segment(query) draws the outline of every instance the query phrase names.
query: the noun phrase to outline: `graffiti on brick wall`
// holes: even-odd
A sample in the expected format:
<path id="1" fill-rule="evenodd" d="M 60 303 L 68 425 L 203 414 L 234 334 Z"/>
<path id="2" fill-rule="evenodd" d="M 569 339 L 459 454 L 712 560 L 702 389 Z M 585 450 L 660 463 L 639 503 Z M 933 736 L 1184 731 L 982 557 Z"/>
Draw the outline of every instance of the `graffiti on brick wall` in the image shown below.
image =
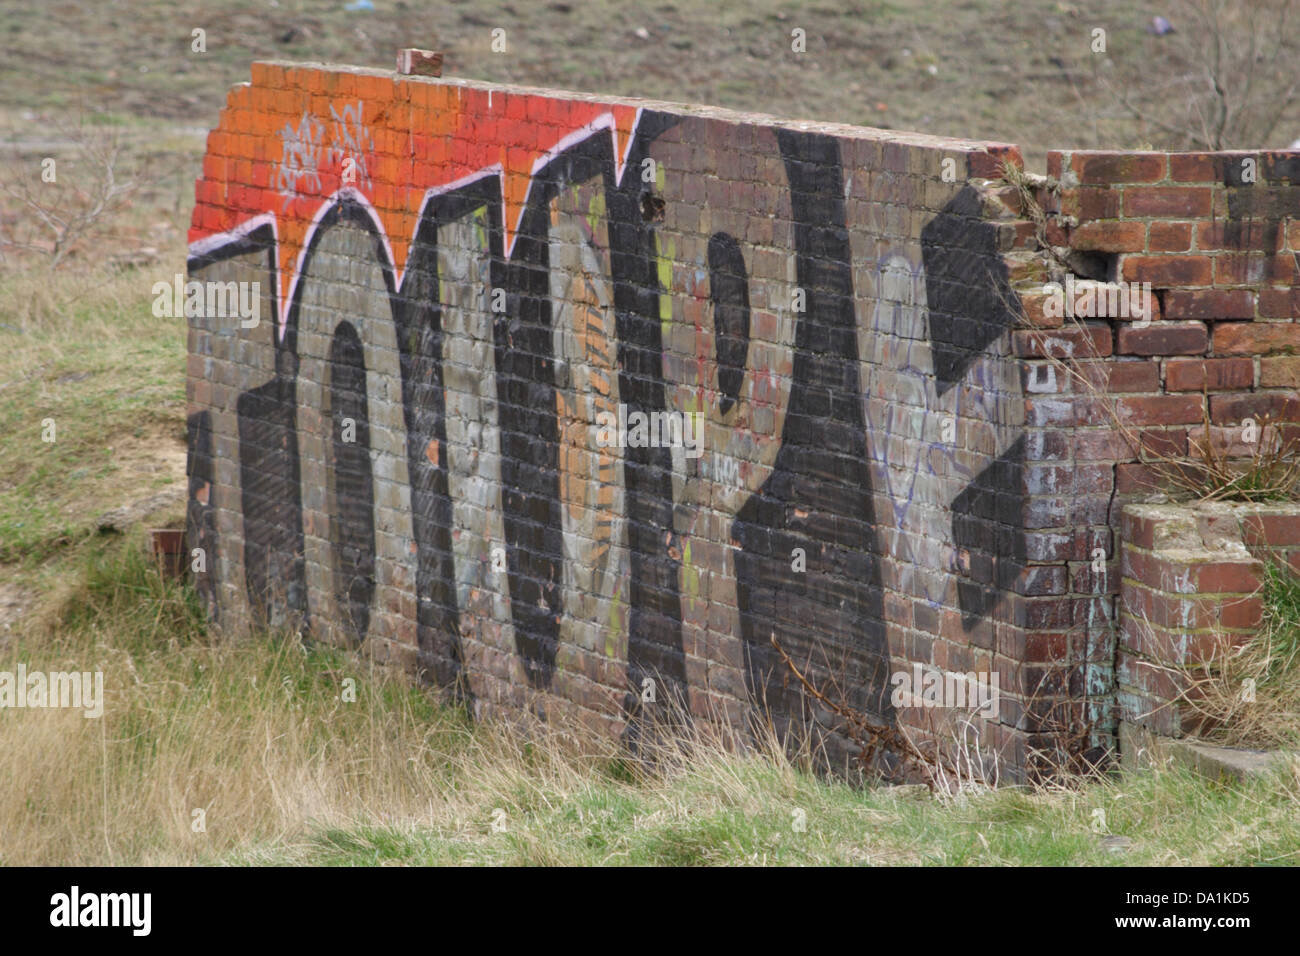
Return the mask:
<path id="1" fill-rule="evenodd" d="M 988 615 L 1016 569 L 1014 475 L 1020 421 L 1018 374 L 991 347 L 1012 320 L 992 236 L 969 192 L 960 192 L 913 237 L 850 222 L 850 202 L 889 203 L 900 179 L 873 183 L 837 137 L 636 108 L 435 85 L 390 121 L 384 103 L 349 104 L 264 133 L 280 143 L 259 192 L 242 205 L 207 201 L 197 215 L 189 267 L 196 278 L 261 279 L 272 322 L 250 331 L 198 316 L 191 327 L 191 379 L 212 382 L 212 400 L 191 417 L 191 535 L 216 555 L 199 587 L 223 622 L 298 626 L 326 640 L 412 647 L 429 677 L 475 701 L 523 686 L 572 697 L 578 683 L 623 684 L 607 711 L 624 718 L 669 695 L 700 711 L 711 697 L 758 697 L 782 724 L 804 719 L 806 705 L 778 661 L 772 638 L 815 673 L 834 674 L 856 707 L 888 719 L 892 632 L 885 594 L 893 590 L 927 606 L 959 608 L 968 626 Z M 703 454 L 654 443 L 608 447 L 594 441 L 600 415 L 701 415 Z"/>

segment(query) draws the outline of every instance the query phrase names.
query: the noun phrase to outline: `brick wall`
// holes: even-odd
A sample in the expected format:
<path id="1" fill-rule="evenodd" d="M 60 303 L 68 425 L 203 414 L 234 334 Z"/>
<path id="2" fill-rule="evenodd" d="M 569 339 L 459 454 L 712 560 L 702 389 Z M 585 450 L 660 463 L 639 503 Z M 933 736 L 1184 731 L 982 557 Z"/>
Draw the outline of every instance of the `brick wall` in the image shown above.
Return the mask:
<path id="1" fill-rule="evenodd" d="M 1105 752 L 1113 734 L 1117 502 L 1139 492 L 1144 466 L 1047 355 L 1069 355 L 1154 439 L 1182 447 L 1204 404 L 1196 375 L 1211 375 L 1216 424 L 1267 408 L 1293 412 L 1295 309 L 1279 314 L 1277 252 L 1265 288 L 1248 253 L 1200 253 L 1201 232 L 1232 185 L 1186 186 L 1209 200 L 1155 198 L 1178 156 L 1081 165 L 1088 182 L 1038 190 L 1045 214 L 1037 225 L 998 177 L 1002 161 L 1021 166 L 1015 147 L 652 103 L 342 68 L 266 63 L 232 93 L 206 153 L 191 230 L 191 281 L 259 284 L 260 323 L 197 308 L 190 316 L 190 542 L 213 556 L 197 581 L 219 629 L 288 625 L 404 663 L 482 714 L 527 709 L 621 736 L 677 698 L 691 712 L 745 724 L 758 700 L 779 726 L 824 736 L 834 762 L 849 750 L 833 719 L 805 699 L 772 647 L 774 638 L 820 687 L 885 723 L 941 734 L 933 711 L 894 700 L 895 678 L 913 667 L 996 676 L 1000 706 L 977 728 L 1012 780 L 1035 770 L 1035 751 Z M 1053 323 L 1033 295 L 1060 265 L 1037 241 L 1042 234 L 1074 256 L 1077 269 L 1155 275 L 1159 320 L 1144 328 L 1109 319 Z M 611 443 L 601 424 L 646 415 L 699 415 L 698 448 Z M 1288 225 L 1256 231 L 1286 249 Z M 1181 257 L 1172 247 L 1185 224 L 1192 239 Z M 1084 161 L 1053 153 L 1059 173 Z"/>
<path id="2" fill-rule="evenodd" d="M 1117 659 L 1118 717 L 1162 735 L 1179 736 L 1197 730 L 1197 714 L 1181 697 L 1188 689 L 1187 672 L 1220 659 L 1225 652 L 1250 640 L 1259 628 L 1263 608 L 1260 593 L 1264 561 L 1287 563 L 1300 570 L 1300 505 L 1207 503 L 1198 505 L 1128 505 L 1123 511 L 1121 573 L 1122 610 Z"/>

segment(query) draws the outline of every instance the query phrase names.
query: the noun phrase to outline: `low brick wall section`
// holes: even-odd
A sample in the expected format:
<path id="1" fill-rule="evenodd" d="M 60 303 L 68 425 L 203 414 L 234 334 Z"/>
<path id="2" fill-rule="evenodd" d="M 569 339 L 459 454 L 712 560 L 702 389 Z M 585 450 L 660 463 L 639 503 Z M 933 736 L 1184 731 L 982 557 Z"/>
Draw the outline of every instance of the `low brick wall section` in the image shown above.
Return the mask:
<path id="1" fill-rule="evenodd" d="M 1259 628 L 1262 610 L 1260 591 L 1264 560 L 1300 568 L 1300 504 L 1213 504 L 1189 505 L 1128 505 L 1123 512 L 1121 556 L 1121 609 L 1117 663 L 1117 700 L 1120 719 L 1162 735 L 1178 736 L 1195 731 L 1196 714 L 1181 696 L 1189 689 L 1185 673 L 1250 640 Z"/>

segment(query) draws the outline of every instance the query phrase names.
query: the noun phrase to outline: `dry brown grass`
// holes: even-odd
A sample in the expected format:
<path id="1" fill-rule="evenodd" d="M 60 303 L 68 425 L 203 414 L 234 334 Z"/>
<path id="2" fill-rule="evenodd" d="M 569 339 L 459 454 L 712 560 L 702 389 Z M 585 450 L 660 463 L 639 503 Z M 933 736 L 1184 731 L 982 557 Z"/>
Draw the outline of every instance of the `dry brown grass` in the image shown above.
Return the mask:
<path id="1" fill-rule="evenodd" d="M 1178 700 L 1185 702 L 1200 723 L 1204 737 L 1229 745 L 1274 748 L 1281 747 L 1300 748 L 1300 577 L 1284 566 L 1268 564 L 1263 587 L 1264 617 L 1259 632 L 1243 643 L 1235 644 L 1225 637 L 1208 660 L 1176 669 L 1175 675 L 1187 688 Z"/>

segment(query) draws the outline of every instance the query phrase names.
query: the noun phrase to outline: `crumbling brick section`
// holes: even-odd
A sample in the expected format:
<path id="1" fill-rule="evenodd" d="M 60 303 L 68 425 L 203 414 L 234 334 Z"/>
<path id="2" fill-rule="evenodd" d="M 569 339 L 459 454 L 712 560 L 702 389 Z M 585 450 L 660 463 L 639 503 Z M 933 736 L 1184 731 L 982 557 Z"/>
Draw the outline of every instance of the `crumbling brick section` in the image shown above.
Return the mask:
<path id="1" fill-rule="evenodd" d="M 1135 695 L 1152 690 L 1123 684 L 1132 676 L 1133 658 L 1115 656 L 1124 507 L 1163 494 L 1187 493 L 1170 485 L 1162 459 L 1195 458 L 1206 443 L 1215 454 L 1243 461 L 1258 452 L 1245 426 L 1272 422 L 1283 441 L 1300 434 L 1300 301 L 1293 287 L 1300 242 L 1300 157 L 1296 153 L 1214 154 L 1051 151 L 1046 178 L 1026 180 L 1025 191 L 1000 192 L 1003 219 L 1016 238 L 1007 254 L 1024 315 L 1011 343 L 1023 361 L 1026 398 L 1026 530 L 1029 569 L 1039 582 L 1054 582 L 1028 599 L 1043 607 L 1037 618 L 1061 622 L 1057 662 L 1070 676 L 1068 700 L 1085 703 L 1078 718 L 1094 726 L 1113 727 L 1116 714 L 1134 714 Z M 1165 672 L 1154 670 L 1141 678 L 1170 690 Z M 1062 292 L 1080 307 L 1073 315 L 1061 315 Z M 1152 719 L 1173 720 L 1168 707 Z M 1202 602 L 1217 608 L 1222 594 Z M 1115 672 L 1116 660 L 1130 670 Z"/>

